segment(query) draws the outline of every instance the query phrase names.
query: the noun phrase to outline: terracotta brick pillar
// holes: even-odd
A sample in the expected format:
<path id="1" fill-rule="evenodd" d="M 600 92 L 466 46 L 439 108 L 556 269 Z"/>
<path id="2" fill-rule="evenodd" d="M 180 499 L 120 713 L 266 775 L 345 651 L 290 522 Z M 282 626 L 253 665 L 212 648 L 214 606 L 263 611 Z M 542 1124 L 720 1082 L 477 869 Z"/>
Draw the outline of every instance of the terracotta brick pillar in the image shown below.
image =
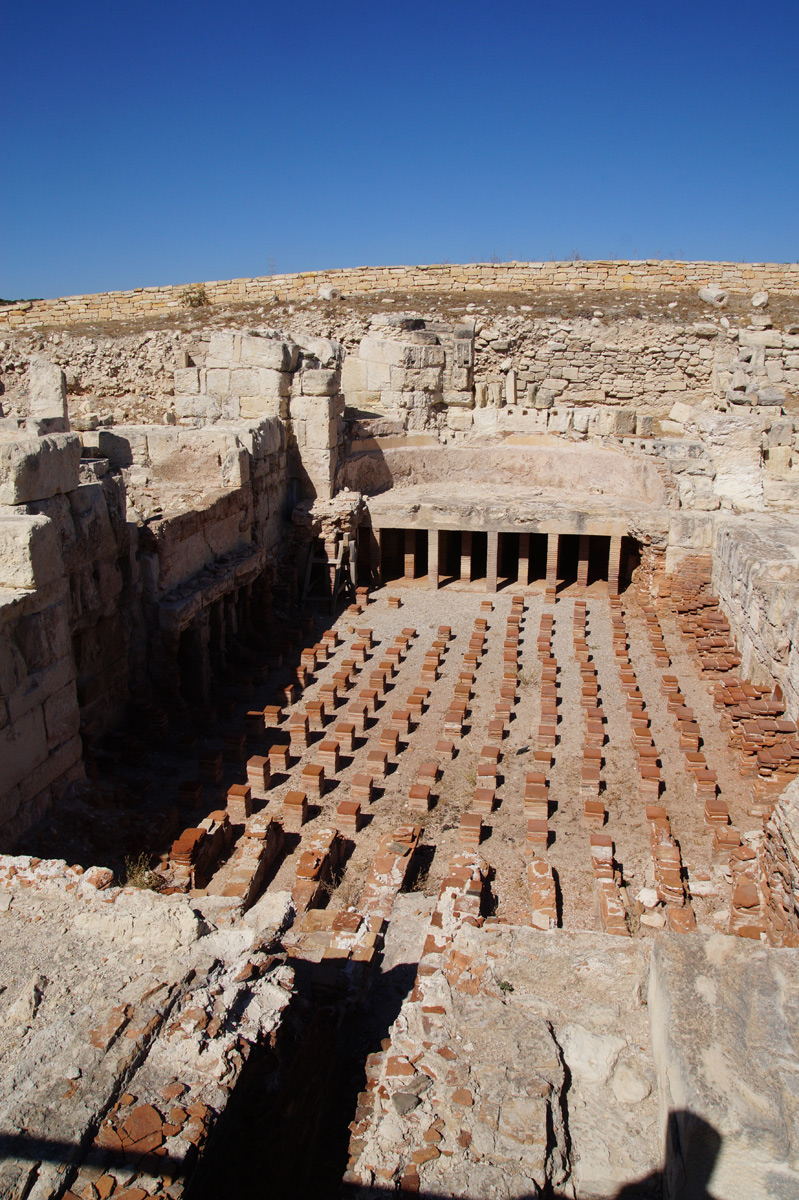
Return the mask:
<path id="1" fill-rule="evenodd" d="M 416 529 L 405 529 L 404 534 L 404 577 L 411 579 L 415 578 L 416 536 Z"/>
<path id="2" fill-rule="evenodd" d="M 490 593 L 496 593 L 498 585 L 498 555 L 499 547 L 498 540 L 499 536 L 498 532 L 488 532 L 487 537 L 487 551 L 486 590 Z"/>
<path id="3" fill-rule="evenodd" d="M 439 585 L 439 554 L 441 531 L 431 528 L 428 532 L 428 588 L 437 590 Z"/>
<path id="4" fill-rule="evenodd" d="M 470 582 L 472 574 L 472 535 L 471 531 L 463 531 L 461 534 L 461 544 L 460 567 L 459 578 Z"/>
<path id="5" fill-rule="evenodd" d="M 619 581 L 622 537 L 618 535 L 613 535 L 610 540 L 610 545 L 608 567 L 608 594 L 616 597 L 619 593 Z"/>
<path id="6" fill-rule="evenodd" d="M 557 580 L 557 572 L 559 541 L 559 534 L 549 533 L 547 537 L 547 553 L 546 576 L 546 584 L 547 588 L 555 588 Z"/>
<path id="7" fill-rule="evenodd" d="M 586 587 L 588 582 L 589 556 L 590 539 L 589 535 L 580 535 L 578 553 L 578 559 L 577 582 L 579 586 Z"/>
<path id="8" fill-rule="evenodd" d="M 376 565 L 373 561 L 373 567 L 379 584 L 381 587 L 383 583 L 382 568 L 383 554 L 386 531 L 379 527 L 375 532 L 377 543 L 377 560 Z"/>
<path id="9" fill-rule="evenodd" d="M 530 533 L 521 533 L 519 536 L 519 554 L 517 578 L 518 585 L 523 586 L 529 582 Z"/>

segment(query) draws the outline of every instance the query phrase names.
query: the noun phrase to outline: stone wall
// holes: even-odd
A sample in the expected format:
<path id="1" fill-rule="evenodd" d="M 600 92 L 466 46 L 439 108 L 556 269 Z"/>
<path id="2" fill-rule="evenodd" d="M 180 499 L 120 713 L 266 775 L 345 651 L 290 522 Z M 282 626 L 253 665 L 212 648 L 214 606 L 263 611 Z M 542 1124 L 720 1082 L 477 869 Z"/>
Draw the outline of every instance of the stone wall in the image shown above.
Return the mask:
<path id="1" fill-rule="evenodd" d="M 83 321 L 125 320 L 135 316 L 159 316 L 187 307 L 193 297 L 215 304 L 245 303 L 269 300 L 276 294 L 291 300 L 339 292 L 378 293 L 391 290 L 444 291 L 519 291 L 555 288 L 596 291 L 610 289 L 651 290 L 674 290 L 715 285 L 729 291 L 767 291 L 789 294 L 799 289 L 799 264 L 758 264 L 653 260 L 621 261 L 559 262 L 371 267 L 309 272 L 197 284 L 179 284 L 49 300 L 24 301 L 0 310 L 0 327 L 17 328 L 28 325 Z"/>
<path id="2" fill-rule="evenodd" d="M 67 498 L 78 492 L 80 444 L 76 435 L 59 434 L 12 444 L 8 437 L 0 441 L 0 495 L 5 503 L 0 509 L 0 840 L 8 846 L 58 799 L 70 782 L 83 776 L 75 661 L 70 628 L 80 604 L 81 585 L 73 592 L 61 551 L 70 508 Z M 64 518 L 59 524 L 37 509 L 50 508 Z"/>
<path id="3" fill-rule="evenodd" d="M 216 620 L 215 654 L 222 663 L 240 628 L 269 609 L 269 587 L 287 515 L 287 430 L 278 418 L 215 424 L 207 428 L 117 427 L 79 436 L 68 432 L 37 437 L 17 429 L 0 432 L 0 841 L 8 848 L 49 809 L 71 782 L 84 778 L 83 754 L 100 735 L 124 719 L 132 702 L 147 709 L 180 700 L 181 683 L 178 662 L 181 636 L 186 632 L 208 651 L 209 627 Z M 202 695 L 202 661 L 197 674 Z"/>
<path id="4" fill-rule="evenodd" d="M 799 536 L 794 519 L 752 515 L 718 521 L 715 531 L 713 562 L 713 590 L 717 593 L 733 627 L 741 656 L 743 674 L 759 682 L 777 682 L 783 688 L 789 713 L 794 718 L 799 711 Z"/>

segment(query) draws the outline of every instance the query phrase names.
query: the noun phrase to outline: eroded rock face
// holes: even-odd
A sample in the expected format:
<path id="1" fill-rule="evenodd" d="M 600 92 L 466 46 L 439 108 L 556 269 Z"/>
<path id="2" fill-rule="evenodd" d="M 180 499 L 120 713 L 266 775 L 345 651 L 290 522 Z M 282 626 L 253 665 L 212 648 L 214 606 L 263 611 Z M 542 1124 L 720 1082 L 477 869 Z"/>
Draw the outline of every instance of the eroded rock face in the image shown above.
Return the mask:
<path id="1" fill-rule="evenodd" d="M 282 932 L 291 916 L 290 897 L 271 895 L 231 928 L 236 902 L 206 900 L 203 906 L 141 890 L 111 888 L 112 874 L 95 867 L 83 873 L 58 862 L 4 857 L 0 859 L 0 921 L 3 945 L 0 998 L 0 1059 L 3 1077 L 0 1192 L 11 1200 L 30 1195 L 45 1198 L 62 1194 L 69 1177 L 76 1195 L 104 1176 L 107 1195 L 114 1184 L 139 1196 L 167 1185 L 173 1198 L 181 1194 L 197 1154 L 214 1125 L 252 1045 L 274 1032 L 291 997 L 291 971 L 279 965 L 261 973 L 265 948 Z"/>
<path id="2" fill-rule="evenodd" d="M 799 1192 L 799 1164 L 795 1151 L 797 1104 L 795 1082 L 799 1068 L 799 955 L 734 938 L 660 935 L 655 942 L 649 986 L 649 1004 L 661 1121 L 665 1127 L 670 1113 L 678 1114 L 673 1124 L 673 1141 L 664 1171 L 668 1198 L 699 1193 L 700 1183 L 721 1200 L 745 1196 L 766 1200 L 788 1200 Z"/>

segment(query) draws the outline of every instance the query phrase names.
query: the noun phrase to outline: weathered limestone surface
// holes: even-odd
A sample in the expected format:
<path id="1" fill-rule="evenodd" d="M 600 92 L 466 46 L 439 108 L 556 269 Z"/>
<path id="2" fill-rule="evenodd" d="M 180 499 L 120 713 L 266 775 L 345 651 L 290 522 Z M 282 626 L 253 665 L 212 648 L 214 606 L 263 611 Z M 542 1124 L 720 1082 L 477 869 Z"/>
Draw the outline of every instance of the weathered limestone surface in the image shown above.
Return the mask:
<path id="1" fill-rule="evenodd" d="M 795 520 L 789 517 L 750 515 L 717 522 L 714 543 L 713 585 L 735 629 L 745 672 L 754 679 L 772 679 L 781 684 L 789 701 L 789 709 L 795 712 L 799 703 L 799 533 Z"/>
<path id="2" fill-rule="evenodd" d="M 238 912 L 235 902 L 209 899 L 199 904 L 134 889 L 109 888 L 111 873 L 97 868 L 78 873 L 62 863 L 0 857 L 0 926 L 3 948 L 0 970 L 0 1061 L 5 1085 L 0 1103 L 0 1193 L 9 1200 L 56 1197 L 71 1183 L 77 1194 L 106 1174 L 123 1187 L 158 1190 L 160 1173 L 177 1179 L 179 1196 L 202 1143 L 224 1105 L 251 1045 L 275 1029 L 291 996 L 291 971 L 279 964 L 259 973 L 267 948 L 286 926 L 291 914 L 290 896 L 271 894 L 232 927 Z M 117 1114 L 113 1106 L 123 1093 L 130 1097 Z M 167 1149 L 163 1161 L 151 1153 L 161 1145 Z"/>
<path id="3" fill-rule="evenodd" d="M 708 1191 L 719 1200 L 737 1200 L 744 1195 L 756 1200 L 792 1200 L 799 1192 L 799 1158 L 796 1143 L 799 1060 L 799 952 L 780 950 L 721 935 L 706 938 L 660 934 L 654 943 L 649 991 L 649 1002 L 661 1118 L 664 1124 L 669 1112 L 677 1112 L 678 1144 L 673 1147 L 666 1164 L 666 1196 L 671 1199 L 699 1193 L 698 1184 L 707 1182 Z"/>
<path id="4" fill-rule="evenodd" d="M 408 997 L 395 1023 L 377 1084 L 379 1094 L 367 1131 L 357 1136 L 361 1148 L 352 1176 L 379 1183 L 403 1172 L 403 1164 L 417 1164 L 421 1192 L 471 1197 L 534 1195 L 549 1185 L 561 1196 L 608 1197 L 624 1184 L 653 1177 L 639 1194 L 656 1196 L 662 1151 L 646 1003 L 649 948 L 601 935 L 545 934 L 519 927 L 475 928 L 464 924 L 442 957 L 440 970 L 424 976 L 424 998 Z"/>
<path id="5" fill-rule="evenodd" d="M 74 489 L 78 482 L 78 470 L 81 454 L 81 442 L 78 434 L 58 433 L 43 437 L 21 435 L 10 432 L 0 432 L 0 505 L 13 505 L 42 500 Z"/>
<path id="6" fill-rule="evenodd" d="M 38 434 L 53 433 L 61 433 L 69 431 L 69 420 L 67 402 L 66 379 L 60 367 L 48 360 L 45 356 L 36 354 L 31 359 L 28 384 L 29 396 L 29 410 L 28 427 Z"/>
<path id="7" fill-rule="evenodd" d="M 761 854 L 762 888 L 766 920 L 772 945 L 799 947 L 799 782 L 794 779 L 783 792 L 767 825 Z"/>

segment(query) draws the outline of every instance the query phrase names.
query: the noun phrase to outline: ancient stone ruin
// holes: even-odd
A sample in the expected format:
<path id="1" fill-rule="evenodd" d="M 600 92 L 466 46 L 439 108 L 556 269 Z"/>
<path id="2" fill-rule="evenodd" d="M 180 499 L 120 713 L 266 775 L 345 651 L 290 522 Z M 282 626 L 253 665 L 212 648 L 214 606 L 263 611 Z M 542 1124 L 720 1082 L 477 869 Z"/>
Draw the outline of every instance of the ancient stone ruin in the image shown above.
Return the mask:
<path id="1" fill-rule="evenodd" d="M 0 305 L 0 1197 L 16 1200 L 273 1197 L 609 1197 L 791 1198 L 799 1196 L 799 523 L 799 265 L 575 262 L 371 269 L 287 276 Z"/>

